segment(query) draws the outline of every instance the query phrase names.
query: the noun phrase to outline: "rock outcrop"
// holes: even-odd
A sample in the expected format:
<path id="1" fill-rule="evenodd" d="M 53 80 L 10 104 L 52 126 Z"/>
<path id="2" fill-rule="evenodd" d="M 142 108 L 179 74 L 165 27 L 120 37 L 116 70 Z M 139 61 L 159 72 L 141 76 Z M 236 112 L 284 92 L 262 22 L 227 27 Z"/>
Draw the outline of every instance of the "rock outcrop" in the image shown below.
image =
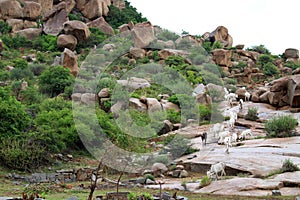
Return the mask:
<path id="1" fill-rule="evenodd" d="M 72 35 L 76 37 L 78 41 L 78 42 L 83 41 L 84 41 L 90 36 L 90 32 L 88 26 L 84 23 L 80 21 L 76 20 L 72 20 L 74 21 L 68 21 L 63 24 L 63 29 L 66 35 L 67 34 Z"/>
<path id="2" fill-rule="evenodd" d="M 66 4 L 65 2 L 61 2 L 60 4 L 54 6 L 51 10 L 46 13 L 45 12 L 44 18 L 43 20 L 45 21 L 43 31 L 47 34 L 56 36 L 62 31 L 64 27 L 64 23 L 68 21 L 68 15 L 66 9 Z"/>
<path id="3" fill-rule="evenodd" d="M 64 52 L 62 54 L 61 58 L 61 62 L 62 66 L 66 67 L 64 68 L 69 68 L 72 74 L 76 77 L 78 74 L 78 68 L 77 57 L 74 52 L 73 52 L 70 50 L 66 48 L 65 48 Z"/>
<path id="4" fill-rule="evenodd" d="M 232 47 L 233 43 L 233 39 L 229 33 L 227 28 L 223 26 L 218 26 L 213 32 L 209 34 L 209 40 L 212 42 L 220 42 L 223 46 L 224 47 L 228 48 Z"/>
<path id="5" fill-rule="evenodd" d="M 139 48 L 143 48 L 147 47 L 150 43 L 154 41 L 156 38 L 154 34 L 154 30 L 153 25 L 149 22 L 145 22 L 143 23 L 139 23 L 135 25 L 131 31 L 132 38 L 134 42 L 135 47 Z"/>
<path id="6" fill-rule="evenodd" d="M 63 35 L 59 35 L 57 39 L 57 44 L 58 48 L 64 49 L 66 48 L 72 50 L 72 51 L 75 50 L 77 43 L 77 39 L 73 35 L 69 35 L 61 34 Z"/>
<path id="7" fill-rule="evenodd" d="M 99 18 L 94 20 L 88 23 L 87 24 L 88 27 L 99 28 L 102 32 L 107 34 L 110 35 L 115 35 L 113 28 L 107 23 L 103 17 L 101 17 Z"/>

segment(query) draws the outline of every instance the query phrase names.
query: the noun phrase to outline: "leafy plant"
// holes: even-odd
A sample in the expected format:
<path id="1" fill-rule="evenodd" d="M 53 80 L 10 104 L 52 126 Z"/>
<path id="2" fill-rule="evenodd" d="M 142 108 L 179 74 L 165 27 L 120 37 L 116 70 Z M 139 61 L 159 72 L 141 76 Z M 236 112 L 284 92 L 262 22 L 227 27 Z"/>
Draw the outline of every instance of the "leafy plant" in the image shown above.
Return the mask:
<path id="1" fill-rule="evenodd" d="M 274 76 L 279 74 L 280 72 L 278 68 L 272 63 L 268 62 L 270 63 L 265 64 L 263 67 L 264 74 L 268 75 L 269 76 Z"/>
<path id="2" fill-rule="evenodd" d="M 289 61 L 285 63 L 284 66 L 290 68 L 294 70 L 300 67 L 300 62 L 295 62 Z"/>
<path id="3" fill-rule="evenodd" d="M 288 137 L 293 135 L 292 132 L 296 127 L 298 124 L 298 120 L 290 116 L 279 116 L 281 117 L 277 117 L 270 120 L 265 124 L 265 128 L 268 137 Z"/>
<path id="4" fill-rule="evenodd" d="M 200 186 L 201 188 L 207 186 L 211 183 L 211 179 L 207 176 L 205 176 L 201 179 Z"/>
<path id="5" fill-rule="evenodd" d="M 253 51 L 257 52 L 261 54 L 269 54 L 270 56 L 271 52 L 263 45 L 257 45 L 259 46 L 254 46 L 250 48 L 245 49 L 248 51 Z"/>
<path id="6" fill-rule="evenodd" d="M 246 120 L 255 121 L 258 119 L 258 113 L 257 112 L 258 110 L 255 106 L 254 108 L 250 108 L 249 107 L 248 112 L 245 117 Z"/>
<path id="7" fill-rule="evenodd" d="M 281 173 L 290 172 L 300 171 L 299 167 L 295 164 L 289 159 L 286 159 L 283 164 L 281 168 Z"/>
<path id="8" fill-rule="evenodd" d="M 3 34 L 3 35 L 6 34 L 10 33 L 12 31 L 12 27 L 9 26 L 8 23 L 1 20 L 0 21 L 0 35 Z"/>

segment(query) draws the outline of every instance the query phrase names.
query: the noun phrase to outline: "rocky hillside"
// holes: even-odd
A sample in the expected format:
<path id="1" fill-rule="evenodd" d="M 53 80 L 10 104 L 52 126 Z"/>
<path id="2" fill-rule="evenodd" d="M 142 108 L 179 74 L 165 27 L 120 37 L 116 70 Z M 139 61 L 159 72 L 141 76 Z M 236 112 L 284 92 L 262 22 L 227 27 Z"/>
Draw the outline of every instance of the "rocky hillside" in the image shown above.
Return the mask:
<path id="1" fill-rule="evenodd" d="M 288 49 L 281 55 L 272 55 L 262 44 L 249 49 L 244 49 L 244 44 L 233 46 L 233 38 L 226 27 L 220 26 L 210 32 L 198 35 L 178 35 L 150 23 L 126 1 L 118 0 L 56 0 L 34 1 L 0 0 L 0 76 L 1 120 L 0 136 L 2 140 L 0 159 L 9 167 L 20 169 L 28 169 L 50 161 L 42 155 L 84 149 L 84 145 L 77 134 L 78 127 L 73 120 L 71 100 L 82 105 L 95 104 L 97 119 L 105 135 L 121 148 L 136 152 L 152 152 L 150 142 L 158 141 L 157 137 L 186 126 L 194 120 L 201 125 L 206 123 L 223 121 L 226 117 L 218 110 L 218 103 L 224 100 L 224 87 L 237 94 L 239 99 L 244 99 L 246 90 L 251 93 L 251 101 L 266 103 L 282 109 L 291 109 L 296 113 L 300 105 L 299 80 L 299 51 L 295 49 Z M 88 120 L 78 121 L 81 130 L 87 130 L 92 136 L 97 129 Z M 27 161 L 17 166 L 10 152 L 16 152 Z M 88 119 L 90 113 L 81 111 L 79 119 Z M 23 155 L 21 149 L 32 151 L 32 155 Z M 38 143 L 36 150 L 30 148 L 32 142 Z M 95 142 L 95 137 L 88 137 L 88 142 Z M 138 136 L 144 133 L 143 137 L 135 138 L 132 133 Z M 19 145 L 13 146 L 9 145 L 17 141 Z M 160 143 L 167 143 L 167 138 Z M 129 109 L 129 115 L 124 112 Z M 37 164 L 32 160 L 38 160 Z"/>

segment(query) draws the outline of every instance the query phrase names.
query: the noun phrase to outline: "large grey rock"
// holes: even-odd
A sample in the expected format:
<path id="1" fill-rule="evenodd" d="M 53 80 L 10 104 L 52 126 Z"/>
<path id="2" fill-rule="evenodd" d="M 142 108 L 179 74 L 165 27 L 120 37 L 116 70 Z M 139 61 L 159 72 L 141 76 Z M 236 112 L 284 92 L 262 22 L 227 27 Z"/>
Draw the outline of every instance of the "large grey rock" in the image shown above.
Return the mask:
<path id="1" fill-rule="evenodd" d="M 150 87 L 152 85 L 145 79 L 133 77 L 129 77 L 131 78 L 128 78 L 128 80 L 117 80 L 117 83 L 122 85 L 123 86 L 130 88 L 130 90 L 134 90 L 142 88 Z"/>
<path id="2" fill-rule="evenodd" d="M 76 77 L 78 74 L 78 68 L 77 57 L 74 52 L 73 52 L 70 50 L 66 48 L 65 48 L 64 52 L 62 54 L 61 59 L 61 63 L 63 67 L 70 69 L 71 73 Z"/>
<path id="3" fill-rule="evenodd" d="M 216 49 L 212 51 L 213 57 L 214 62 L 218 65 L 228 67 L 232 67 L 231 57 L 232 55 L 232 51 L 230 50 L 218 49 Z"/>
<path id="4" fill-rule="evenodd" d="M 96 99 L 96 95 L 91 93 L 84 93 L 86 94 L 82 94 L 81 97 L 81 102 L 85 104 L 91 104 L 95 103 Z"/>
<path id="5" fill-rule="evenodd" d="M 23 18 L 23 8 L 22 8 L 20 3 L 16 0 L 1 0 L 0 3 L 0 19 L 21 18 Z"/>
<path id="6" fill-rule="evenodd" d="M 162 106 L 159 101 L 155 98 L 147 98 L 146 100 L 148 111 L 153 112 L 157 111 L 161 111 L 162 110 Z"/>
<path id="7" fill-rule="evenodd" d="M 137 59 L 145 57 L 146 51 L 144 49 L 132 47 L 131 49 L 130 47 L 130 53 L 133 57 L 133 58 Z"/>
<path id="8" fill-rule="evenodd" d="M 24 29 L 16 32 L 14 33 L 24 37 L 29 40 L 33 40 L 37 37 L 42 33 L 42 29 L 38 28 L 27 28 L 29 29 Z"/>
<path id="9" fill-rule="evenodd" d="M 163 174 L 168 171 L 168 169 L 165 164 L 161 163 L 154 163 L 151 168 L 152 171 L 154 176 L 158 176 Z"/>
<path id="10" fill-rule="evenodd" d="M 77 43 L 77 39 L 73 35 L 69 35 L 61 34 L 63 35 L 59 35 L 57 39 L 57 44 L 58 48 L 64 49 L 66 48 L 72 50 L 72 51 L 75 50 Z"/>
<path id="11" fill-rule="evenodd" d="M 88 23 L 87 24 L 88 27 L 99 28 L 102 32 L 107 34 L 110 35 L 115 35 L 113 28 L 107 23 L 103 17 L 101 17 L 99 18 L 94 20 Z"/>
<path id="12" fill-rule="evenodd" d="M 78 42 L 83 41 L 84 41 L 90 36 L 90 32 L 88 26 L 84 23 L 80 21 L 76 20 L 72 20 L 74 21 L 68 21 L 63 24 L 65 34 L 69 34 L 75 36 L 77 38 Z"/>
<path id="13" fill-rule="evenodd" d="M 213 32 L 209 34 L 209 38 L 211 42 L 215 42 L 216 41 L 220 42 L 223 46 L 228 48 L 232 47 L 233 41 L 232 37 L 231 36 L 228 32 L 228 30 L 227 28 L 223 26 L 218 26 Z"/>
<path id="14" fill-rule="evenodd" d="M 150 22 L 146 22 L 142 23 L 137 23 L 131 31 L 132 38 L 134 42 L 135 47 L 140 48 L 144 48 L 148 46 L 151 42 L 153 42 L 156 38 L 154 34 L 154 29 L 151 23 Z"/>
<path id="15" fill-rule="evenodd" d="M 285 55 L 287 59 L 292 58 L 294 59 L 298 59 L 299 57 L 299 50 L 297 49 L 290 48 L 285 50 Z"/>
<path id="16" fill-rule="evenodd" d="M 133 108 L 141 112 L 145 111 L 143 112 L 147 111 L 147 105 L 146 105 L 139 100 L 140 99 L 134 98 L 130 98 L 129 101 L 129 107 Z"/>
<path id="17" fill-rule="evenodd" d="M 41 16 L 42 10 L 41 4 L 31 1 L 25 1 L 24 4 L 23 13 L 23 17 L 25 18 L 29 18 L 31 20 L 35 20 L 39 18 Z"/>
<path id="18" fill-rule="evenodd" d="M 56 36 L 62 31 L 64 27 L 64 23 L 68 21 L 68 15 L 66 9 L 66 3 L 64 2 L 62 2 L 57 5 L 56 5 L 50 10 L 45 13 L 44 18 L 44 22 L 45 20 L 43 31 L 47 34 Z"/>

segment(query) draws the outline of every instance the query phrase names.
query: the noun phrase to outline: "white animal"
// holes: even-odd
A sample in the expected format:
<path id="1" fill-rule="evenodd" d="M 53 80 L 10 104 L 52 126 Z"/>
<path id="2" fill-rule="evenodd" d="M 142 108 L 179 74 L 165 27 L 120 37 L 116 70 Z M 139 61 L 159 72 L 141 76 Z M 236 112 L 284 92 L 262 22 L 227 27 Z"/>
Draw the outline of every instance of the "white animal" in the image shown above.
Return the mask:
<path id="1" fill-rule="evenodd" d="M 219 132 L 218 137 L 218 143 L 222 143 L 220 144 L 224 143 L 224 139 L 225 137 L 229 137 L 230 136 L 230 132 L 228 131 L 221 131 L 223 132 Z"/>
<path id="2" fill-rule="evenodd" d="M 231 142 L 236 143 L 238 138 L 238 137 L 237 133 L 233 133 L 231 136 Z"/>
<path id="3" fill-rule="evenodd" d="M 230 112 L 229 114 L 230 118 L 232 118 L 236 120 L 237 120 L 238 116 L 236 112 Z"/>
<path id="4" fill-rule="evenodd" d="M 224 125 L 220 123 L 216 123 L 218 124 L 215 124 L 211 127 L 209 132 L 212 134 L 214 134 L 215 138 L 219 137 L 218 136 L 217 134 L 222 131 L 224 130 Z"/>
<path id="5" fill-rule="evenodd" d="M 220 163 L 212 164 L 210 169 L 211 170 L 207 171 L 207 176 L 212 179 L 214 176 L 215 175 L 218 180 L 218 173 L 222 172 L 221 173 L 220 176 L 226 175 L 225 170 L 226 164 L 222 162 L 218 162 Z"/>
<path id="6" fill-rule="evenodd" d="M 244 103 L 243 99 L 240 99 L 239 102 L 240 110 L 242 110 L 243 109 L 243 105 Z"/>
<path id="7" fill-rule="evenodd" d="M 229 151 L 229 148 L 232 147 L 232 142 L 231 144 L 232 140 L 231 136 L 228 136 L 224 138 L 224 143 L 226 146 L 226 150 L 225 151 L 228 155 Z"/>
<path id="8" fill-rule="evenodd" d="M 251 94 L 250 93 L 246 91 L 245 94 L 245 102 L 250 100 Z"/>
<path id="9" fill-rule="evenodd" d="M 234 93 L 228 93 L 230 94 L 226 95 L 226 99 L 228 102 L 230 98 L 231 99 L 236 100 L 238 97 L 238 95 Z"/>
<path id="10" fill-rule="evenodd" d="M 229 93 L 229 92 L 226 87 L 224 87 L 224 91 L 225 93 L 224 97 L 226 100 L 226 98 Z"/>
<path id="11" fill-rule="evenodd" d="M 239 136 L 239 140 L 245 140 L 245 139 L 247 135 L 252 136 L 252 130 L 251 129 L 247 129 L 247 130 L 242 131 L 240 135 Z"/>
<path id="12" fill-rule="evenodd" d="M 235 123 L 235 118 L 230 118 L 227 122 L 227 124 L 229 128 L 233 128 Z"/>

